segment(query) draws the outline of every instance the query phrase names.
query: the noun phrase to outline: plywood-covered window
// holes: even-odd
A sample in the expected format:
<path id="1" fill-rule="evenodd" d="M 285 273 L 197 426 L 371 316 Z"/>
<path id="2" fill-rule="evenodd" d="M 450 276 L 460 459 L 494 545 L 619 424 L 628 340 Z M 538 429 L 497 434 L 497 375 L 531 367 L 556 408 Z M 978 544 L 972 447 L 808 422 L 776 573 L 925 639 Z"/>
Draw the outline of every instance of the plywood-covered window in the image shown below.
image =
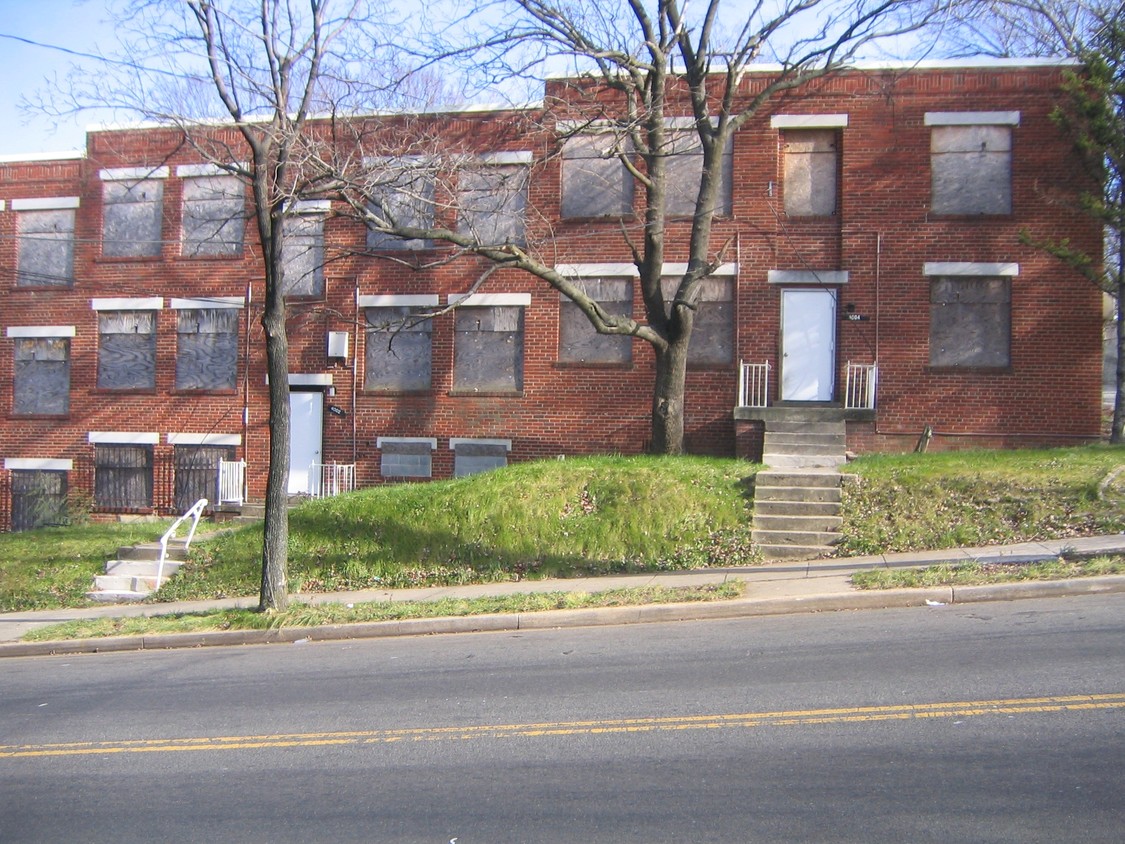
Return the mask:
<path id="1" fill-rule="evenodd" d="M 39 210 L 20 210 L 17 215 L 19 233 L 16 284 L 21 287 L 71 287 L 74 279 L 75 208 L 55 208 Z"/>
<path id="2" fill-rule="evenodd" d="M 436 440 L 424 438 L 377 438 L 377 446 L 381 451 L 380 472 L 384 478 L 398 477 L 409 478 L 428 478 L 432 476 L 432 452 L 436 445 Z"/>
<path id="3" fill-rule="evenodd" d="M 183 179 L 182 253 L 189 257 L 201 257 L 238 255 L 242 252 L 245 226 L 245 209 L 244 186 L 238 178 L 230 175 L 205 175 Z"/>
<path id="4" fill-rule="evenodd" d="M 734 346 L 734 279 L 729 276 L 703 278 L 700 297 L 696 306 L 692 334 L 688 351 L 688 363 L 700 365 L 719 365 L 732 363 Z M 680 282 L 679 278 L 669 277 L 662 280 L 662 289 L 668 312 Z"/>
<path id="5" fill-rule="evenodd" d="M 661 153 L 665 159 L 666 184 L 665 211 L 670 216 L 691 216 L 695 214 L 704 167 L 704 149 L 695 129 L 673 129 L 668 131 L 666 144 Z M 728 144 L 721 154 L 721 180 L 713 213 L 728 216 L 731 212 L 733 146 Z"/>
<path id="6" fill-rule="evenodd" d="M 415 250 L 432 247 L 432 241 L 421 238 L 403 238 L 388 234 L 378 227 L 427 229 L 433 227 L 435 218 L 435 173 L 431 168 L 405 160 L 378 163 L 372 177 L 372 200 L 367 207 L 374 224 L 367 229 L 367 248 L 374 250 Z"/>
<path id="7" fill-rule="evenodd" d="M 577 304 L 560 293 L 559 332 L 559 361 L 570 363 L 613 364 L 627 364 L 631 362 L 632 338 L 626 335 L 600 334 Z M 630 317 L 633 309 L 631 280 L 626 278 L 591 278 L 574 280 L 574 284 L 580 288 L 609 314 Z"/>
<path id="8" fill-rule="evenodd" d="M 1005 215 L 1012 213 L 1012 151 L 1013 127 L 1019 126 L 1020 116 L 1018 112 L 973 112 L 931 113 L 925 114 L 925 124 L 931 127 L 931 212 L 942 215 Z"/>
<path id="9" fill-rule="evenodd" d="M 17 415 L 66 415 L 69 409 L 70 375 L 70 356 L 69 339 L 62 337 L 28 337 L 14 339 L 13 413 Z"/>
<path id="10" fill-rule="evenodd" d="M 97 386 L 102 389 L 118 390 L 141 389 L 154 389 L 156 369 L 156 312 L 149 310 L 101 310 L 99 314 L 99 338 L 97 376 Z"/>
<path id="11" fill-rule="evenodd" d="M 511 440 L 462 439 L 452 439 L 449 446 L 454 450 L 454 477 L 461 477 L 479 473 L 507 466 L 508 453 L 511 449 Z"/>
<path id="12" fill-rule="evenodd" d="M 283 227 L 282 255 L 285 296 L 304 298 L 322 298 L 325 292 L 324 273 L 325 253 L 324 230 L 324 217 L 320 214 L 301 214 L 284 219 Z"/>
<path id="13" fill-rule="evenodd" d="M 233 390 L 236 386 L 238 351 L 238 333 L 239 311 L 233 308 L 181 309 L 177 311 L 176 390 Z"/>
<path id="14" fill-rule="evenodd" d="M 1011 287 L 1009 277 L 994 277 L 951 276 L 931 278 L 930 351 L 930 366 L 937 368 L 1004 368 L 1010 366 L 1011 322 Z"/>
<path id="15" fill-rule="evenodd" d="M 155 178 L 114 178 L 103 181 L 103 231 L 102 254 L 108 257 L 159 257 L 162 252 L 162 220 L 163 180 Z"/>
<path id="16" fill-rule="evenodd" d="M 591 218 L 621 216 L 631 213 L 633 200 L 633 180 L 620 156 L 622 141 L 609 132 L 578 135 L 566 139 L 562 145 L 562 186 L 561 213 L 563 218 Z"/>
<path id="17" fill-rule="evenodd" d="M 455 312 L 455 337 L 454 390 L 461 391 L 511 392 L 521 390 L 523 381 L 523 326 L 524 308 L 517 306 L 473 306 L 457 308 Z"/>
<path id="18" fill-rule="evenodd" d="M 792 217 L 835 215 L 837 206 L 838 132 L 834 129 L 787 129 L 782 138 L 783 157 L 783 188 L 785 212 Z"/>
<path id="19" fill-rule="evenodd" d="M 458 230 L 482 244 L 524 244 L 526 235 L 525 230 L 529 180 L 529 167 L 523 163 L 506 163 L 510 160 L 506 157 L 475 164 L 458 174 Z"/>
<path id="20" fill-rule="evenodd" d="M 432 320 L 424 316 L 425 308 L 406 306 L 387 306 L 365 308 L 366 330 L 364 386 L 367 390 L 402 391 L 423 391 L 430 389 L 432 361 Z"/>

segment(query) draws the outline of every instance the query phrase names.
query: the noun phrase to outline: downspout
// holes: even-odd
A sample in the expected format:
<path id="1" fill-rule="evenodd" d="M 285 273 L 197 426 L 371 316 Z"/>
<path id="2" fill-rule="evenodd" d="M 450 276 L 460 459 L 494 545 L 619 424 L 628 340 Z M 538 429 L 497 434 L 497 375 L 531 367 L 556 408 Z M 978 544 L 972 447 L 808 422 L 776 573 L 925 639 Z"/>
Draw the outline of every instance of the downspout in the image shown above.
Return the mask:
<path id="1" fill-rule="evenodd" d="M 248 281 L 246 291 L 245 323 L 246 323 L 244 349 L 243 386 L 242 439 L 244 459 L 247 455 L 247 448 L 249 440 L 249 381 L 251 338 L 252 281 Z M 243 490 L 244 495 L 247 490 Z"/>
<path id="2" fill-rule="evenodd" d="M 353 467 L 357 464 L 357 421 L 356 417 L 358 377 L 359 317 L 359 280 L 357 275 L 355 282 L 355 289 L 353 331 L 354 341 L 352 355 L 351 421 L 351 428 L 352 461 Z"/>

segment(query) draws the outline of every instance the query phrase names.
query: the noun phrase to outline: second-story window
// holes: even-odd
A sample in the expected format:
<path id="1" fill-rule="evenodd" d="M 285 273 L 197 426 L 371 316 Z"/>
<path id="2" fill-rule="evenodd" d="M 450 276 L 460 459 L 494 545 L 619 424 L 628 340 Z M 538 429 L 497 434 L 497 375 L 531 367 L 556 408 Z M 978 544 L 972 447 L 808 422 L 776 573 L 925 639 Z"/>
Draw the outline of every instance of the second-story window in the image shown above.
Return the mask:
<path id="1" fill-rule="evenodd" d="M 187 257 L 241 255 L 245 225 L 245 201 L 243 184 L 237 177 L 213 172 L 209 168 L 189 166 L 178 168 L 177 173 L 183 177 L 182 228 L 182 254 Z"/>
<path id="2" fill-rule="evenodd" d="M 239 312 L 236 307 L 190 307 L 204 303 L 173 300 L 173 307 L 177 307 L 177 338 L 175 386 L 177 390 L 204 390 L 215 391 L 234 390 L 236 386 L 238 351 L 238 334 Z"/>
<path id="3" fill-rule="evenodd" d="M 368 210 L 375 221 L 389 228 L 403 227 L 424 229 L 433 227 L 435 214 L 434 198 L 435 182 L 434 170 L 415 158 L 389 159 L 380 158 L 367 162 L 371 170 L 371 193 L 373 198 Z M 369 225 L 367 232 L 367 248 L 374 250 L 424 249 L 432 246 L 431 241 L 421 238 L 402 238 L 387 233 L 376 225 Z"/>
<path id="4" fill-rule="evenodd" d="M 609 132 L 574 135 L 564 140 L 562 147 L 562 184 L 561 213 L 564 218 L 591 218 L 621 216 L 631 213 L 633 200 L 633 179 L 618 154 L 622 141 Z"/>
<path id="5" fill-rule="evenodd" d="M 168 167 L 152 168 L 124 168 L 100 171 L 103 184 L 103 232 L 102 255 L 108 257 L 159 257 L 162 252 L 162 221 L 163 181 L 168 175 Z"/>
<path id="6" fill-rule="evenodd" d="M 282 258 L 284 267 L 284 278 L 285 294 L 290 297 L 319 298 L 324 296 L 325 290 L 324 267 L 325 263 L 324 216 L 328 209 L 328 202 L 313 201 L 299 204 L 294 215 L 285 218 L 283 226 Z"/>
<path id="7" fill-rule="evenodd" d="M 500 153 L 482 157 L 458 173 L 458 230 L 483 245 L 521 244 L 525 243 L 525 221 L 528 197 L 530 154 L 518 153 Z"/>
<path id="8" fill-rule="evenodd" d="M 830 216 L 836 213 L 837 199 L 838 133 L 831 129 L 796 129 L 784 131 L 783 139 L 784 171 L 784 210 L 790 217 L 815 216 Z"/>
<path id="9" fill-rule="evenodd" d="M 704 153 L 702 144 L 695 128 L 680 128 L 678 119 L 667 133 L 666 146 L 664 150 L 666 179 L 665 211 L 669 216 L 688 217 L 695 215 L 703 173 Z M 719 215 L 731 214 L 732 181 L 733 147 L 729 144 L 721 153 L 721 179 L 713 211 Z"/>
<path id="10" fill-rule="evenodd" d="M 22 287 L 68 287 L 73 284 L 74 276 L 75 219 L 78 197 L 59 197 L 43 199 L 12 200 L 12 209 L 17 212 L 19 238 L 16 285 Z"/>
<path id="11" fill-rule="evenodd" d="M 457 392 L 486 392 L 507 393 L 521 391 L 523 386 L 524 309 L 531 302 L 528 294 L 476 294 L 462 300 L 455 311 L 454 388 Z M 450 296 L 453 302 L 460 297 Z"/>
<path id="12" fill-rule="evenodd" d="M 151 390 L 155 388 L 156 376 L 156 312 L 162 305 L 159 298 L 151 300 L 94 300 L 94 307 L 98 314 L 99 336 L 97 370 L 97 388 L 110 390 Z"/>
<path id="13" fill-rule="evenodd" d="M 924 122 L 931 127 L 931 212 L 940 215 L 1006 215 L 1012 213 L 1012 127 L 1019 124 L 1019 112 L 954 112 L 950 113 L 926 113 Z"/>

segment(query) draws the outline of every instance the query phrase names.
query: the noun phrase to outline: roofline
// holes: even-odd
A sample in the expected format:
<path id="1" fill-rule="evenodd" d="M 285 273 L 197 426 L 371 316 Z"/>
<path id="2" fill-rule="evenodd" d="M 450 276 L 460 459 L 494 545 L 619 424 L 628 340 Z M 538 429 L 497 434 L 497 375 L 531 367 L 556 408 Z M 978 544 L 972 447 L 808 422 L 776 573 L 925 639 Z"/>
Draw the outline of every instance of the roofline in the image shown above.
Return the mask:
<path id="1" fill-rule="evenodd" d="M 0 156 L 0 164 L 30 163 L 46 161 L 71 160 L 77 160 L 84 159 L 86 155 L 85 150 L 73 149 L 54 152 L 4 154 Z"/>

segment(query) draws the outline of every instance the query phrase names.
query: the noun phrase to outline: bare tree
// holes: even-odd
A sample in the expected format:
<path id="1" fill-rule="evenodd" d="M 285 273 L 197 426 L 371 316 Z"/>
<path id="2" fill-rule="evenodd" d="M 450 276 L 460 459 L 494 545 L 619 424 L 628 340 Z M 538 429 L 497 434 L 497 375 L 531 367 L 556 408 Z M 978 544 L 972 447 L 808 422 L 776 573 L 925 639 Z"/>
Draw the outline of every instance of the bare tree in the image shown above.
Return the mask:
<path id="1" fill-rule="evenodd" d="M 433 90 L 424 83 L 418 86 L 389 49 L 385 29 L 393 23 L 364 0 L 133 0 L 120 6 L 114 16 L 122 42 L 119 56 L 103 58 L 98 76 L 74 75 L 66 91 L 70 107 L 105 107 L 176 129 L 180 139 L 220 173 L 235 177 L 250 196 L 246 207 L 260 245 L 264 287 L 262 317 L 269 384 L 269 449 L 260 602 L 260 610 L 284 609 L 288 600 L 287 569 L 288 531 L 287 495 L 290 455 L 289 373 L 286 294 L 305 280 L 286 276 L 296 266 L 310 269 L 309 256 L 283 256 L 283 232 L 287 225 L 294 226 L 304 200 L 325 198 L 324 187 L 310 162 L 324 157 L 324 117 L 381 107 L 417 108 L 426 104 L 418 95 Z"/>
<path id="2" fill-rule="evenodd" d="M 416 213 L 419 204 L 433 206 L 432 196 L 415 196 L 415 203 L 386 199 L 396 182 L 410 182 L 409 176 L 377 168 L 335 171 L 348 186 L 344 192 L 372 230 L 396 237 L 440 241 L 491 261 L 478 286 L 499 266 L 531 273 L 575 304 L 600 334 L 630 336 L 650 344 L 656 360 L 651 412 L 651 450 L 672 455 L 684 448 L 684 397 L 689 345 L 708 277 L 731 256 L 712 233 L 716 214 L 724 211 L 724 186 L 731 177 L 726 156 L 735 133 L 780 94 L 846 68 L 864 48 L 915 32 L 942 11 L 940 2 L 901 0 L 788 0 L 779 4 L 706 2 L 698 7 L 680 0 L 574 0 L 509 0 L 478 6 L 451 29 L 477 41 L 473 59 L 496 79 L 525 80 L 548 69 L 567 69 L 584 77 L 545 105 L 550 131 L 563 141 L 596 131 L 602 140 L 595 155 L 618 160 L 644 195 L 639 226 L 620 228 L 623 245 L 637 269 L 644 308 L 643 320 L 610 311 L 582 286 L 556 269 L 557 248 L 548 231 L 529 225 L 526 238 L 514 236 L 507 226 L 472 229 L 464 208 L 448 210 L 463 224 L 441 226 L 426 222 L 443 216 Z M 482 179 L 467 156 L 455 160 L 434 145 L 427 150 L 426 167 L 452 182 Z M 677 216 L 690 218 L 685 271 L 670 281 L 664 274 L 672 249 L 668 236 L 672 205 Z M 754 73 L 754 85 L 748 84 L 750 72 L 763 60 L 776 64 L 771 73 Z M 456 183 L 437 195 L 457 196 Z M 683 264 L 683 247 L 677 242 L 676 260 Z M 461 203 L 473 191 L 460 190 Z M 456 52 L 446 44 L 438 52 Z M 683 192 L 685 167 L 689 188 Z"/>

